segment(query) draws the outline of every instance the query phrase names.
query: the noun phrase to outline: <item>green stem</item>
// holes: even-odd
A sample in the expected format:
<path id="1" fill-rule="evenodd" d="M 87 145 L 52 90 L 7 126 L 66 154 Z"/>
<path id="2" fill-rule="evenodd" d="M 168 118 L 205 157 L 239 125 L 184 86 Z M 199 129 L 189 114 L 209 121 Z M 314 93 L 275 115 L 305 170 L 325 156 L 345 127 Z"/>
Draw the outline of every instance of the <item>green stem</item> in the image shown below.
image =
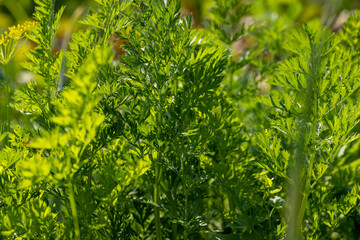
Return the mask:
<path id="1" fill-rule="evenodd" d="M 313 156 L 310 160 L 310 162 L 307 176 L 306 178 L 305 189 L 301 203 L 301 204 L 298 217 L 298 222 L 300 225 L 301 228 L 301 224 L 303 221 L 305 214 L 306 205 L 311 188 L 311 178 L 313 166 L 314 160 Z"/>
<path id="2" fill-rule="evenodd" d="M 181 159 L 181 164 L 182 178 L 182 182 L 184 194 L 185 204 L 185 219 L 188 219 L 188 207 L 189 209 L 188 202 L 188 189 L 186 185 L 186 175 L 185 168 L 184 157 L 182 154 Z M 184 240 L 188 239 L 187 225 L 186 227 L 185 225 L 184 230 Z M 182 152 L 186 152 L 184 150 L 183 144 L 182 142 L 181 147 Z"/>
<path id="3" fill-rule="evenodd" d="M 92 185 L 92 171 L 90 170 L 88 174 L 88 189 L 91 189 Z M 92 213 L 88 214 L 88 224 L 91 225 L 91 221 L 92 217 L 91 214 Z M 90 240 L 94 239 L 93 238 L 91 230 L 89 233 Z"/>
<path id="4" fill-rule="evenodd" d="M 75 238 L 76 240 L 80 240 L 80 231 L 78 217 L 76 207 L 75 197 L 73 184 L 71 179 L 69 182 L 69 187 L 70 193 L 69 198 L 71 207 L 72 215 L 74 220 L 75 234 Z"/>
<path id="5" fill-rule="evenodd" d="M 173 222 L 172 225 L 172 238 L 173 240 L 177 240 L 177 227 L 178 227 L 176 222 Z M 176 203 L 176 199 L 174 199 L 173 202 L 173 207 L 175 214 L 176 212 L 177 205 Z M 173 215 L 176 216 L 176 215 L 177 214 Z"/>
<path id="6" fill-rule="evenodd" d="M 311 181 L 313 170 L 314 163 L 315 159 L 315 154 L 316 134 L 318 122 L 318 91 L 317 87 L 318 75 L 319 55 L 316 49 L 316 45 L 311 45 L 312 49 L 311 60 L 311 78 L 309 81 L 309 87 L 311 87 L 312 95 L 312 101 L 308 103 L 310 104 L 309 108 L 312 113 L 313 117 L 311 133 L 311 145 L 310 160 L 307 175 L 306 177 L 305 190 L 300 210 L 299 217 L 300 222 L 302 222 L 305 214 L 306 203 L 311 189 Z M 309 113 L 309 117 L 308 121 L 311 121 Z M 311 85 L 310 83 L 311 80 Z"/>
<path id="7" fill-rule="evenodd" d="M 154 203 L 156 204 L 155 209 L 155 213 L 154 211 L 155 217 L 156 236 L 156 238 L 157 240 L 161 240 L 162 238 L 161 232 L 160 213 L 159 205 L 160 201 L 160 185 L 159 187 L 160 179 L 160 165 L 159 161 L 157 161 L 155 167 L 155 174 L 154 193 Z"/>
<path id="8" fill-rule="evenodd" d="M 5 146 L 7 146 L 9 141 L 10 125 L 11 121 L 10 114 L 10 105 L 11 87 L 9 73 L 9 71 L 7 63 L 4 64 L 5 81 L 6 87 L 5 85 L 6 97 L 6 108 L 5 115 L 6 123 L 5 121 L 6 126 L 5 127 L 5 131 L 8 133 L 5 138 Z"/>
<path id="9" fill-rule="evenodd" d="M 288 202 L 289 206 L 289 220 L 287 234 L 287 239 L 296 240 L 300 239 L 301 233 L 300 235 L 301 229 L 301 223 L 298 221 L 301 219 L 299 216 L 301 205 L 303 204 L 301 194 L 304 185 L 301 177 L 303 170 L 304 165 L 303 163 L 305 156 L 302 152 L 305 150 L 304 146 L 305 130 L 302 126 L 299 130 L 300 132 L 299 141 L 297 149 L 297 153 L 295 161 L 296 161 L 292 171 L 291 177 L 291 181 L 292 181 L 290 185 Z"/>
<path id="10" fill-rule="evenodd" d="M 185 216 L 187 220 L 188 218 L 188 207 L 189 209 L 188 202 L 188 193 L 186 189 L 185 192 Z M 184 240 L 187 240 L 188 238 L 188 232 L 187 230 L 188 226 L 186 226 L 184 230 Z"/>
<path id="11" fill-rule="evenodd" d="M 288 231 L 288 239 L 295 240 L 301 239 L 301 233 L 302 225 L 305 215 L 306 206 L 311 189 L 311 181 L 315 157 L 316 130 L 318 122 L 318 91 L 317 87 L 318 77 L 318 67 L 320 64 L 321 58 L 320 60 L 316 44 L 310 42 L 311 50 L 311 57 L 309 65 L 310 73 L 307 80 L 307 87 L 308 89 L 304 115 L 299 130 L 299 139 L 295 162 L 295 165 L 292 171 L 292 181 L 289 193 L 289 199 L 290 215 Z M 310 133 L 310 142 L 309 144 L 310 148 L 307 148 L 305 143 L 306 139 L 307 128 L 306 125 L 311 122 L 312 125 Z M 306 168 L 306 152 L 310 155 L 309 166 Z"/>

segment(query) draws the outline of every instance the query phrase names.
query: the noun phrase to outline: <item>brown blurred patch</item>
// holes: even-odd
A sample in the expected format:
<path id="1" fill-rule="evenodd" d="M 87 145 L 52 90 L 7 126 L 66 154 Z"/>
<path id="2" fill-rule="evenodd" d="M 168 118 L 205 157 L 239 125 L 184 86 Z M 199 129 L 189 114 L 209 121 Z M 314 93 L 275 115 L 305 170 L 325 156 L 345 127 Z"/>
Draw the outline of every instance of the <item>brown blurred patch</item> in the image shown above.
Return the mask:
<path id="1" fill-rule="evenodd" d="M 126 41 L 122 39 L 121 39 L 116 35 L 118 34 L 113 34 L 109 40 L 110 42 L 114 42 L 112 46 L 115 51 L 115 57 L 113 58 L 117 59 L 120 56 L 124 55 L 126 53 L 124 49 L 123 50 L 122 46 Z"/>

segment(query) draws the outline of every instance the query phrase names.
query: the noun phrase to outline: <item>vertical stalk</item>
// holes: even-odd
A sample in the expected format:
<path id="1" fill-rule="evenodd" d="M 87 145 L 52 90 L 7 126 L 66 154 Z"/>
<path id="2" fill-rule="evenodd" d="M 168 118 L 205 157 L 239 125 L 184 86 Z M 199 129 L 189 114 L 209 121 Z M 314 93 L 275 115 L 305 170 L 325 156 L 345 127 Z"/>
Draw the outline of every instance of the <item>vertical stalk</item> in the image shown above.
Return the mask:
<path id="1" fill-rule="evenodd" d="M 186 189 L 185 192 L 185 215 L 187 220 L 188 216 L 188 207 L 189 209 L 188 200 L 188 193 Z M 187 226 L 184 230 L 184 240 L 187 240 L 188 238 L 188 233 L 187 228 L 188 228 Z"/>
<path id="2" fill-rule="evenodd" d="M 88 184 L 88 188 L 90 191 L 92 184 L 92 170 L 90 170 L 88 174 L 88 180 L 87 178 L 88 182 L 87 182 Z M 92 217 L 91 219 L 91 214 L 89 214 L 88 219 L 88 224 L 91 225 L 91 221 Z M 90 240 L 94 239 L 93 238 L 91 230 L 89 234 Z"/>
<path id="3" fill-rule="evenodd" d="M 305 213 L 306 205 L 308 198 L 310 192 L 311 180 L 315 158 L 316 131 L 318 122 L 318 114 L 317 116 L 318 108 L 318 98 L 317 89 L 318 73 L 319 55 L 316 48 L 316 45 L 311 44 L 311 49 L 312 51 L 310 64 L 311 62 L 311 73 L 309 81 L 309 87 L 311 92 L 312 100 L 309 104 L 309 111 L 313 110 L 312 111 L 312 116 L 313 116 L 311 132 L 310 131 L 311 137 L 311 144 L 309 165 L 306 177 L 305 184 L 305 188 L 299 214 L 299 222 L 302 223 Z M 311 121 L 309 113 L 308 121 Z"/>
<path id="4" fill-rule="evenodd" d="M 169 190 L 171 197 L 171 211 L 174 218 L 177 219 L 178 217 L 178 207 L 177 196 L 177 192 L 178 186 L 176 182 L 178 180 L 178 176 L 176 174 L 173 179 L 173 177 L 172 176 L 169 186 L 170 190 Z M 175 221 L 173 221 L 172 226 L 172 238 L 173 240 L 177 240 L 179 238 L 177 237 L 178 233 L 177 229 L 178 227 L 178 223 Z M 169 197 L 168 195 L 167 197 Z"/>
<path id="5" fill-rule="evenodd" d="M 75 237 L 76 240 L 80 240 L 80 231 L 78 218 L 76 206 L 74 189 L 73 182 L 74 181 L 73 174 L 70 173 L 68 177 L 69 198 L 72 215 L 74 221 Z M 67 158 L 67 162 L 68 166 L 72 166 L 72 163 L 70 158 Z"/>
<path id="6" fill-rule="evenodd" d="M 154 203 L 156 204 L 155 209 L 154 216 L 155 214 L 155 220 L 156 234 L 156 238 L 157 240 L 161 240 L 162 238 L 161 232 L 160 213 L 159 205 L 160 201 L 160 189 L 159 185 L 160 179 L 160 166 L 159 159 L 158 159 L 155 165 L 155 174 L 154 193 Z"/>
<path id="7" fill-rule="evenodd" d="M 186 185 L 186 174 L 185 169 L 184 158 L 183 153 L 181 156 L 181 162 L 182 180 L 183 187 L 185 202 L 185 219 L 189 218 L 188 217 L 188 207 L 189 209 L 188 202 L 188 193 Z M 188 238 L 188 236 L 187 225 L 184 229 L 184 240 L 187 240 Z M 181 148 L 182 153 L 184 152 L 183 146 L 183 142 L 182 141 Z"/>
<path id="8" fill-rule="evenodd" d="M 306 206 L 310 192 L 311 180 L 315 158 L 315 151 L 316 131 L 318 120 L 317 112 L 318 104 L 317 88 L 318 74 L 318 66 L 320 60 L 317 45 L 310 41 L 311 55 L 309 66 L 310 72 L 307 81 L 307 99 L 306 99 L 304 116 L 300 124 L 298 145 L 296 154 L 295 165 L 292 171 L 289 195 L 289 205 L 290 209 L 289 214 L 290 216 L 288 228 L 288 239 L 295 240 L 301 240 L 301 230 L 305 214 Z M 306 144 L 307 124 L 311 122 L 312 126 L 310 132 L 310 138 L 309 149 L 306 148 Z M 309 163 L 308 168 L 306 165 L 306 152 L 309 157 Z"/>
<path id="9" fill-rule="evenodd" d="M 8 145 L 10 128 L 11 119 L 10 116 L 10 103 L 11 87 L 9 73 L 8 64 L 6 63 L 4 64 L 5 82 L 6 101 L 5 104 L 6 104 L 5 109 L 5 130 L 7 133 L 6 137 L 5 138 L 5 146 L 7 146 Z"/>
<path id="10" fill-rule="evenodd" d="M 161 171 L 161 161 L 162 163 L 161 155 L 163 152 L 161 147 L 159 147 L 157 154 L 156 160 L 152 162 L 155 164 L 155 172 L 154 193 L 154 202 L 156 206 L 155 207 L 154 215 L 155 219 L 156 237 L 157 240 L 161 240 L 162 238 L 161 230 L 160 211 L 160 206 L 159 208 L 160 200 L 160 191 Z M 160 127 L 163 122 L 162 115 L 161 111 L 162 107 L 159 107 L 159 111 L 156 115 L 156 125 Z M 163 102 L 161 93 L 159 93 L 159 101 L 161 105 Z M 159 138 L 161 134 L 160 130 L 159 129 L 158 136 Z"/>
<path id="11" fill-rule="evenodd" d="M 56 29 L 50 28 L 48 32 L 47 33 L 48 42 L 49 46 L 48 53 L 48 60 L 44 54 L 43 56 L 43 61 L 44 63 L 49 62 L 49 61 L 52 57 L 53 46 L 55 30 Z M 54 23 L 55 5 L 55 0 L 51 0 L 51 6 L 50 4 L 51 10 L 49 16 L 49 23 L 52 24 Z M 49 65 L 47 64 L 43 64 L 45 65 L 40 65 L 44 67 L 43 68 L 42 73 L 46 73 L 45 77 L 46 76 L 50 79 L 51 79 L 49 69 Z M 48 103 L 47 108 L 48 106 L 50 111 L 51 93 L 51 89 L 48 85 L 47 90 L 48 97 L 47 95 L 47 97 Z M 56 82 L 55 81 L 54 86 L 56 86 Z M 46 70 L 44 69 L 47 68 Z M 50 85 L 52 84 L 51 82 Z"/>
<path id="12" fill-rule="evenodd" d="M 174 217 L 175 216 L 177 216 L 177 205 L 176 188 L 173 196 L 172 206 L 173 212 Z M 177 240 L 177 227 L 178 227 L 176 222 L 173 222 L 172 225 L 172 238 L 173 240 Z"/>
<path id="13" fill-rule="evenodd" d="M 73 183 L 71 178 L 69 182 L 69 191 L 70 189 L 69 197 L 71 209 L 72 214 L 74 221 L 75 234 L 75 238 L 76 240 L 80 240 L 80 231 L 78 217 L 76 207 L 75 197 Z"/>
<path id="14" fill-rule="evenodd" d="M 301 193 L 304 187 L 303 180 L 302 182 L 301 176 L 303 172 L 305 156 L 303 152 L 305 150 L 305 146 L 304 142 L 305 138 L 305 134 L 306 130 L 304 125 L 299 128 L 299 140 L 297 148 L 297 152 L 295 160 L 295 165 L 292 170 L 290 183 L 289 190 L 289 197 L 288 202 L 289 206 L 289 220 L 287 234 L 287 239 L 292 240 L 299 240 L 301 236 L 301 226 L 299 214 L 302 203 Z"/>

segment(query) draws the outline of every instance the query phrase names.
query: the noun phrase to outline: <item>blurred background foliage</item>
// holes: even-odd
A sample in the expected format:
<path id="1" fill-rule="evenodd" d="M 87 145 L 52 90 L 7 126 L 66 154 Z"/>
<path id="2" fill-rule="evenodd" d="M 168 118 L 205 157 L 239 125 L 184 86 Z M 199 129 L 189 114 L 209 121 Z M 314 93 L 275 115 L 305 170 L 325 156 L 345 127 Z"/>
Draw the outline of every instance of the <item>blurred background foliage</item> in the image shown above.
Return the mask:
<path id="1" fill-rule="evenodd" d="M 248 0 L 249 3 L 254 3 L 250 13 L 251 17 L 247 19 L 249 23 L 256 21 L 264 22 L 271 26 L 276 22 L 279 24 L 279 18 L 282 24 L 289 24 L 305 22 L 316 19 L 321 20 L 325 26 L 331 27 L 336 31 L 340 29 L 342 24 L 354 9 L 360 9 L 360 0 Z M 22 23 L 27 20 L 31 20 L 35 5 L 34 0 L 0 0 L 0 33 L 6 31 L 7 27 L 15 24 Z M 59 45 L 61 45 L 61 41 L 68 30 L 76 31 L 81 25 L 73 21 L 74 15 L 83 9 L 96 8 L 97 4 L 95 0 L 56 0 L 57 9 L 64 5 L 66 6 L 62 19 L 58 33 Z M 214 5 L 214 0 L 182 0 L 184 14 L 192 12 L 195 27 L 199 28 L 203 27 L 204 19 L 211 18 L 211 14 L 208 10 Z M 16 60 L 20 61 L 24 59 L 22 54 L 18 54 Z"/>
<path id="2" fill-rule="evenodd" d="M 251 0 L 248 1 L 255 3 L 252 13 L 261 19 L 273 18 L 278 16 L 282 17 L 286 21 L 290 20 L 297 22 L 302 22 L 311 20 L 315 18 L 320 18 L 324 20 L 335 19 L 342 12 L 360 8 L 360 0 Z M 0 29 L 2 30 L 11 25 L 23 22 L 31 17 L 34 10 L 34 0 L 0 0 Z M 183 0 L 183 8 L 185 12 L 192 12 L 196 26 L 201 26 L 203 19 L 208 17 L 209 13 L 208 9 L 212 6 L 214 0 Z M 58 8 L 64 4 L 66 7 L 63 19 L 65 24 L 74 12 L 79 6 L 95 7 L 97 3 L 93 0 L 58 0 L 56 4 Z M 66 29 L 66 26 L 62 28 Z"/>
<path id="3" fill-rule="evenodd" d="M 251 11 L 253 17 L 260 21 L 272 21 L 280 17 L 285 22 L 299 23 L 315 19 L 320 19 L 325 24 L 329 26 L 334 26 L 335 31 L 339 29 L 341 22 L 349 15 L 352 10 L 360 8 L 360 0 L 249 0 L 248 3 L 255 3 Z M 0 32 L 4 32 L 8 26 L 20 23 L 30 19 L 34 10 L 34 0 L 0 0 Z M 77 9 L 95 8 L 96 4 L 95 0 L 56 0 L 57 8 L 64 5 L 66 6 L 65 12 L 62 19 L 62 23 L 60 27 L 59 36 L 64 35 L 67 29 L 71 28 L 75 31 L 78 26 L 69 26 L 74 24 L 70 19 Z M 212 16 L 208 10 L 213 4 L 214 0 L 182 0 L 184 14 L 191 12 L 193 16 L 195 27 L 202 27 L 204 19 Z"/>
<path id="4" fill-rule="evenodd" d="M 322 19 L 324 21 L 335 19 L 344 11 L 346 12 L 352 10 L 360 8 L 360 0 L 252 0 L 254 1 L 249 0 L 248 3 L 255 3 L 252 12 L 254 16 L 262 20 L 271 19 L 278 17 L 282 17 L 286 21 L 303 22 L 318 18 Z M 186 11 L 193 12 L 195 22 L 197 26 L 201 25 L 203 19 L 208 17 L 209 14 L 208 9 L 213 4 L 213 0 L 183 0 L 183 6 Z"/>
<path id="5" fill-rule="evenodd" d="M 342 25 L 353 11 L 360 8 L 360 0 L 247 0 L 241 1 L 244 2 L 252 3 L 252 7 L 249 12 L 248 16 L 242 19 L 247 27 L 251 26 L 254 22 L 260 22 L 262 27 L 252 29 L 241 39 L 232 45 L 235 56 L 245 55 L 249 52 L 254 55 L 258 55 L 258 60 L 251 62 L 252 66 L 258 68 L 262 75 L 260 80 L 264 80 L 273 68 L 273 64 L 282 58 L 282 52 L 283 32 L 287 27 L 297 23 L 305 22 L 313 20 L 320 21 L 325 25 L 336 31 L 340 30 Z M 97 4 L 95 0 L 56 0 L 56 8 L 58 9 L 62 6 L 66 6 L 60 25 L 55 43 L 55 51 L 65 47 L 67 41 L 63 41 L 68 36 L 82 27 L 77 20 L 81 19 L 86 13 L 85 9 L 96 8 Z M 35 5 L 34 0 L 0 0 L 0 33 L 7 31 L 7 27 L 30 20 L 31 20 Z M 193 13 L 194 27 L 200 28 L 204 27 L 204 20 L 213 18 L 209 10 L 214 4 L 214 0 L 182 0 L 183 14 Z M 10 73 L 12 80 L 13 87 L 30 80 L 32 76 L 21 70 L 20 62 L 27 60 L 23 53 L 29 49 L 34 47 L 32 43 L 27 41 L 22 46 L 18 53 L 15 56 L 10 67 Z M 0 66 L 0 109 L 3 109 L 5 104 L 3 87 L 4 77 L 2 66 Z M 19 114 L 14 111 L 11 115 L 13 120 L 18 119 Z M 4 116 L 3 111 L 0 111 L 0 121 L 4 120 Z M 116 51 L 121 54 L 122 50 L 115 44 Z M 263 49 L 269 49 L 265 53 Z M 263 86 L 264 92 L 267 86 Z M 252 60 L 257 58 L 253 55 Z M 251 48 L 251 52 L 246 50 Z M 229 93 L 235 95 L 239 93 Z M 259 80 L 260 74 L 256 79 Z M 241 92 L 243 96 L 247 95 Z M 243 82 L 248 85 L 247 81 Z"/>

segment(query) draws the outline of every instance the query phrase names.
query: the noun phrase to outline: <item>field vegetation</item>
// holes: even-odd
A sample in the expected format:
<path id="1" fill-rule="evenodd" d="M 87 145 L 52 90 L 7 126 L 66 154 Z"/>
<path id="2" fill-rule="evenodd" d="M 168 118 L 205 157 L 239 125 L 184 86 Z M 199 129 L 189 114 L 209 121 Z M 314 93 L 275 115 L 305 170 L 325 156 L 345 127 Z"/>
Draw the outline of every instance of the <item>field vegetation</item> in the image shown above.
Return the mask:
<path id="1" fill-rule="evenodd" d="M 360 48 L 360 11 L 347 11 L 351 7 L 356 7 L 357 1 L 331 1 L 309 4 L 304 1 L 258 0 L 254 1 L 236 0 L 192 1 L 168 0 L 96 0 L 88 10 L 82 6 L 71 12 L 54 0 L 36 0 L 32 19 L 9 27 L 0 36 L 0 239 L 127 239 L 134 240 L 157 239 L 211 240 L 262 239 L 360 239 L 360 155 L 359 126 Z M 7 6 L 6 14 L 0 14 L 0 18 L 23 19 L 12 11 L 11 4 L 0 1 L 0 7 Z M 66 24 L 61 20 L 64 13 L 67 18 Z M 194 10 L 194 19 L 188 11 Z"/>

